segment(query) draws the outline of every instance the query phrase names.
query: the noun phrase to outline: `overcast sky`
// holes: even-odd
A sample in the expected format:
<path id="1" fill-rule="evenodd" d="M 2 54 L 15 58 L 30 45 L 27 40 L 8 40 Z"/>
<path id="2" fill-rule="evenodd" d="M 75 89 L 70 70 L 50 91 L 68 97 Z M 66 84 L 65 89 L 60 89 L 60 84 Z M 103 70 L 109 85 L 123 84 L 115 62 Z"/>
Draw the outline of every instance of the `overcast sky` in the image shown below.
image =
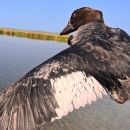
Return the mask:
<path id="1" fill-rule="evenodd" d="M 0 27 L 12 28 L 19 29 L 30 30 L 34 30 L 60 33 L 60 32 L 66 25 L 69 19 L 72 12 L 76 9 L 83 7 L 89 7 L 100 10 L 102 11 L 104 16 L 105 22 L 108 26 L 120 28 L 124 30 L 130 35 L 130 0 L 1 0 L 0 3 L 1 7 L 0 8 Z"/>

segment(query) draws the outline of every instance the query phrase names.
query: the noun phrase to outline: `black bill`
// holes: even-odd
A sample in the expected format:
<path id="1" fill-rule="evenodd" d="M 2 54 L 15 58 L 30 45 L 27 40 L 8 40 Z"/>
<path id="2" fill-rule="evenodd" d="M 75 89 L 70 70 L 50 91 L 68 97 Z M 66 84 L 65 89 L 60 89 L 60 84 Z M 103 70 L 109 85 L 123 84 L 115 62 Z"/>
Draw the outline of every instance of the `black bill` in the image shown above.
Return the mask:
<path id="1" fill-rule="evenodd" d="M 72 25 L 68 23 L 66 27 L 64 28 L 60 34 L 61 35 L 66 35 L 74 31 L 75 31 Z"/>

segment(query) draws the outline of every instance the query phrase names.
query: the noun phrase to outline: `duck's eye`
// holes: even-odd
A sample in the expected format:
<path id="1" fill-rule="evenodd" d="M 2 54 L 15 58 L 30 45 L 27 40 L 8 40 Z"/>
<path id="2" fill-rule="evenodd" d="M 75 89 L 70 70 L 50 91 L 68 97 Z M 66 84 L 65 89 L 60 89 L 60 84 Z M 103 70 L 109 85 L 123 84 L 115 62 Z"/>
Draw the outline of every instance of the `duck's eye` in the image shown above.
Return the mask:
<path id="1" fill-rule="evenodd" d="M 76 14 L 72 14 L 71 18 L 75 18 Z"/>

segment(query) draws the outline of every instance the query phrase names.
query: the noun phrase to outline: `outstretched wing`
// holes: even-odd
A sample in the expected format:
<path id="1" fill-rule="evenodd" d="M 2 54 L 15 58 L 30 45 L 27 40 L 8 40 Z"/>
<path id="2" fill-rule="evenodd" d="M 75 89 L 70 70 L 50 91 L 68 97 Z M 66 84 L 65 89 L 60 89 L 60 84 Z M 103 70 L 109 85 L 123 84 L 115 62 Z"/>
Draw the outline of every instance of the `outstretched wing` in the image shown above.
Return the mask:
<path id="1" fill-rule="evenodd" d="M 92 60 L 84 50 L 75 45 L 71 47 L 53 57 L 47 61 L 46 61 L 32 70 L 28 73 L 21 79 L 13 85 L 8 88 L 7 90 L 0 94 L 0 130 L 36 130 L 46 122 L 50 122 L 56 119 L 59 119 L 66 115 L 70 112 L 72 112 L 74 108 L 78 109 L 81 106 L 85 106 L 85 104 L 91 104 L 92 101 L 96 101 L 97 98 L 102 98 L 102 93 L 106 94 L 105 90 L 97 80 L 91 74 Z"/>

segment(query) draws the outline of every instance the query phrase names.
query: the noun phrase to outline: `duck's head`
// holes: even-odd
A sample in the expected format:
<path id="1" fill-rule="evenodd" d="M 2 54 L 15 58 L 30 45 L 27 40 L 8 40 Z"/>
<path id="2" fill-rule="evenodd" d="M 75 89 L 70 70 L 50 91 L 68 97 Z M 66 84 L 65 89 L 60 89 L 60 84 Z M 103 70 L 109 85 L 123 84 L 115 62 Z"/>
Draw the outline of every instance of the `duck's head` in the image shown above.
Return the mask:
<path id="1" fill-rule="evenodd" d="M 73 12 L 67 25 L 60 34 L 61 35 L 65 35 L 75 31 L 81 26 L 85 24 L 89 23 L 95 20 L 100 20 L 98 21 L 104 22 L 102 12 L 98 10 L 93 9 L 88 7 L 83 7 L 79 9 L 78 9 Z"/>

